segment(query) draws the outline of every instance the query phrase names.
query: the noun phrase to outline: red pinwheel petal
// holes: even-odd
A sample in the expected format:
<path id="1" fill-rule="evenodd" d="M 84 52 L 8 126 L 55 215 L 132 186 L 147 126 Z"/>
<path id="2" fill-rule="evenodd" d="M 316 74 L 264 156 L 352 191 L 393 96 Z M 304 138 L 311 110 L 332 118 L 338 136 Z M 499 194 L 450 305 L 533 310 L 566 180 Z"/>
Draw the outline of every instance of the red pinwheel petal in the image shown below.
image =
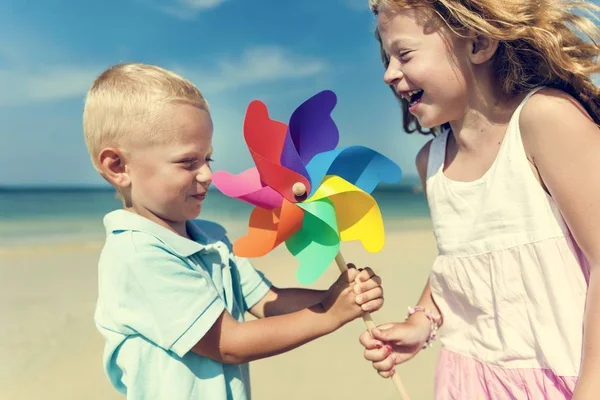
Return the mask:
<path id="1" fill-rule="evenodd" d="M 264 183 L 278 192 L 286 199 L 291 202 L 298 201 L 292 190 L 293 185 L 298 182 L 305 185 L 307 192 L 311 191 L 309 181 L 302 175 L 281 165 L 281 157 L 287 133 L 287 126 L 281 122 L 270 119 L 266 105 L 259 101 L 252 101 L 248 107 L 244 124 L 244 137 L 256 166 L 260 174 L 260 178 Z"/>

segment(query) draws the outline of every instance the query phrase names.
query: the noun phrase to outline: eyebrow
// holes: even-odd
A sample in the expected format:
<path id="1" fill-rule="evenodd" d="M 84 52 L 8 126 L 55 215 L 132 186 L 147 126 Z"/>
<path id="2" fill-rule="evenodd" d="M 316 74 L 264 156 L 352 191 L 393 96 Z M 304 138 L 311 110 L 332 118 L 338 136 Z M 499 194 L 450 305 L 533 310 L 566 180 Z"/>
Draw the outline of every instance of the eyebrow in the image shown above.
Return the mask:
<path id="1" fill-rule="evenodd" d="M 390 45 L 391 48 L 399 48 L 409 46 L 414 46 L 416 43 L 413 39 L 400 37 L 393 40 Z"/>

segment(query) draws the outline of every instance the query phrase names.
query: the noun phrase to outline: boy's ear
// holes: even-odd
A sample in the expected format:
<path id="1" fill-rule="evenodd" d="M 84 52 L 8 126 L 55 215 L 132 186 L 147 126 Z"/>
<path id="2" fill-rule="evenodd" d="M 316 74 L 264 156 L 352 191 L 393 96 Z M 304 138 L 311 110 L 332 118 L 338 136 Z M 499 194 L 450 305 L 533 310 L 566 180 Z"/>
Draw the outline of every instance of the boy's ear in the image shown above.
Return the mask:
<path id="1" fill-rule="evenodd" d="M 130 186 L 131 182 L 126 166 L 124 154 L 119 148 L 104 148 L 99 155 L 99 163 L 101 171 L 104 177 L 115 186 L 123 188 Z"/>
<path id="2" fill-rule="evenodd" d="M 486 36 L 478 34 L 475 34 L 471 40 L 469 44 L 470 48 L 469 54 L 471 61 L 475 64 L 482 64 L 490 60 L 493 56 L 497 50 L 499 45 L 498 40 L 490 38 Z"/>

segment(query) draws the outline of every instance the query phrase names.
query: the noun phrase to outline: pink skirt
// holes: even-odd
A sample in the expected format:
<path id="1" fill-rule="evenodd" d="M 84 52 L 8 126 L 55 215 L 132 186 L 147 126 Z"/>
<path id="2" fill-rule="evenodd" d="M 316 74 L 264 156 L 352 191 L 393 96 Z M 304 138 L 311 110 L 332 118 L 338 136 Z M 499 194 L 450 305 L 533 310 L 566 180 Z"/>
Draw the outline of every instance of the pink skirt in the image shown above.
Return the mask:
<path id="1" fill-rule="evenodd" d="M 440 353 L 436 371 L 435 388 L 435 400 L 560 400 L 571 399 L 577 381 L 577 377 L 556 376 L 550 369 L 507 369 L 485 364 L 472 358 L 455 353 L 442 348 Z"/>

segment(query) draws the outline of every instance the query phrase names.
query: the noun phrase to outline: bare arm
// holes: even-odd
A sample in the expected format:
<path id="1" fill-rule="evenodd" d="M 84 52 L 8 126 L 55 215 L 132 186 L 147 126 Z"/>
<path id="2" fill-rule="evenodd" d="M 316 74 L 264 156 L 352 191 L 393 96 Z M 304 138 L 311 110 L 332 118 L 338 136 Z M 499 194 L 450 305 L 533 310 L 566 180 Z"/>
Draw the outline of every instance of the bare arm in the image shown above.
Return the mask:
<path id="1" fill-rule="evenodd" d="M 371 310 L 376 311 L 383 305 L 383 291 L 380 285 L 380 280 L 369 267 L 359 272 L 353 267 L 341 274 L 324 295 L 318 296 L 322 299 L 317 304 L 295 311 L 291 310 L 300 306 L 288 304 L 286 299 L 282 304 L 286 305 L 288 313 L 241 323 L 235 319 L 225 310 L 205 335 L 191 350 L 196 353 L 222 363 L 236 364 L 248 362 L 286 352 L 319 337 L 334 331 L 348 322 L 361 316 L 365 306 L 372 307 Z M 311 302 L 317 297 L 318 291 L 291 290 L 287 296 L 293 299 L 293 294 L 299 295 L 300 301 Z M 268 309 L 268 304 L 263 309 Z"/>
<path id="2" fill-rule="evenodd" d="M 252 315 L 258 318 L 268 317 L 287 314 L 301 310 L 305 308 L 313 306 L 321 302 L 324 298 L 326 291 L 297 288 L 287 288 L 281 289 L 273 286 L 265 296 L 255 305 L 249 311 Z"/>
<path id="3" fill-rule="evenodd" d="M 318 304 L 309 308 L 285 315 L 244 322 L 237 322 L 227 311 L 223 312 L 212 327 L 194 347 L 192 351 L 198 354 L 212 359 L 219 362 L 231 364 L 240 364 L 286 352 L 317 338 L 332 332 L 343 325 L 329 316 L 322 305 Z"/>
<path id="4" fill-rule="evenodd" d="M 424 312 L 416 312 L 407 321 L 384 324 L 362 334 L 359 339 L 360 343 L 365 347 L 364 357 L 369 361 L 382 377 L 388 378 L 394 375 L 396 365 L 407 361 L 414 357 L 422 348 L 423 344 L 429 339 L 431 328 L 431 323 Z M 427 172 L 427 167 L 431 142 L 430 140 L 419 152 L 415 161 L 426 196 L 426 187 L 425 183 Z M 429 280 L 428 280 L 417 304 L 430 311 L 441 314 L 432 297 Z"/>
<path id="5" fill-rule="evenodd" d="M 576 241 L 584 253 L 591 266 L 590 277 L 583 324 L 583 354 L 579 379 L 573 399 L 595 399 L 600 388 L 600 305 L 600 213 L 600 180 L 598 174 L 600 170 L 600 130 L 580 105 L 569 96 L 559 91 L 544 89 L 530 99 L 523 109 L 520 122 L 524 145 L 529 156 L 538 171 L 543 183 L 557 204 Z M 582 329 L 575 325 L 572 329 Z"/>
<path id="6" fill-rule="evenodd" d="M 427 168 L 431 143 L 433 141 L 429 141 L 418 153 L 416 159 L 416 166 L 421 182 L 425 196 L 427 196 L 426 187 Z M 421 296 L 417 304 L 418 305 L 430 310 L 434 311 L 440 315 L 442 314 L 434 301 L 431 292 L 430 283 L 428 278 Z M 411 320 L 422 320 L 423 324 L 430 324 L 426 316 L 422 313 L 417 313 L 410 317 Z M 443 322 L 443 317 L 440 323 L 440 326 Z"/>

